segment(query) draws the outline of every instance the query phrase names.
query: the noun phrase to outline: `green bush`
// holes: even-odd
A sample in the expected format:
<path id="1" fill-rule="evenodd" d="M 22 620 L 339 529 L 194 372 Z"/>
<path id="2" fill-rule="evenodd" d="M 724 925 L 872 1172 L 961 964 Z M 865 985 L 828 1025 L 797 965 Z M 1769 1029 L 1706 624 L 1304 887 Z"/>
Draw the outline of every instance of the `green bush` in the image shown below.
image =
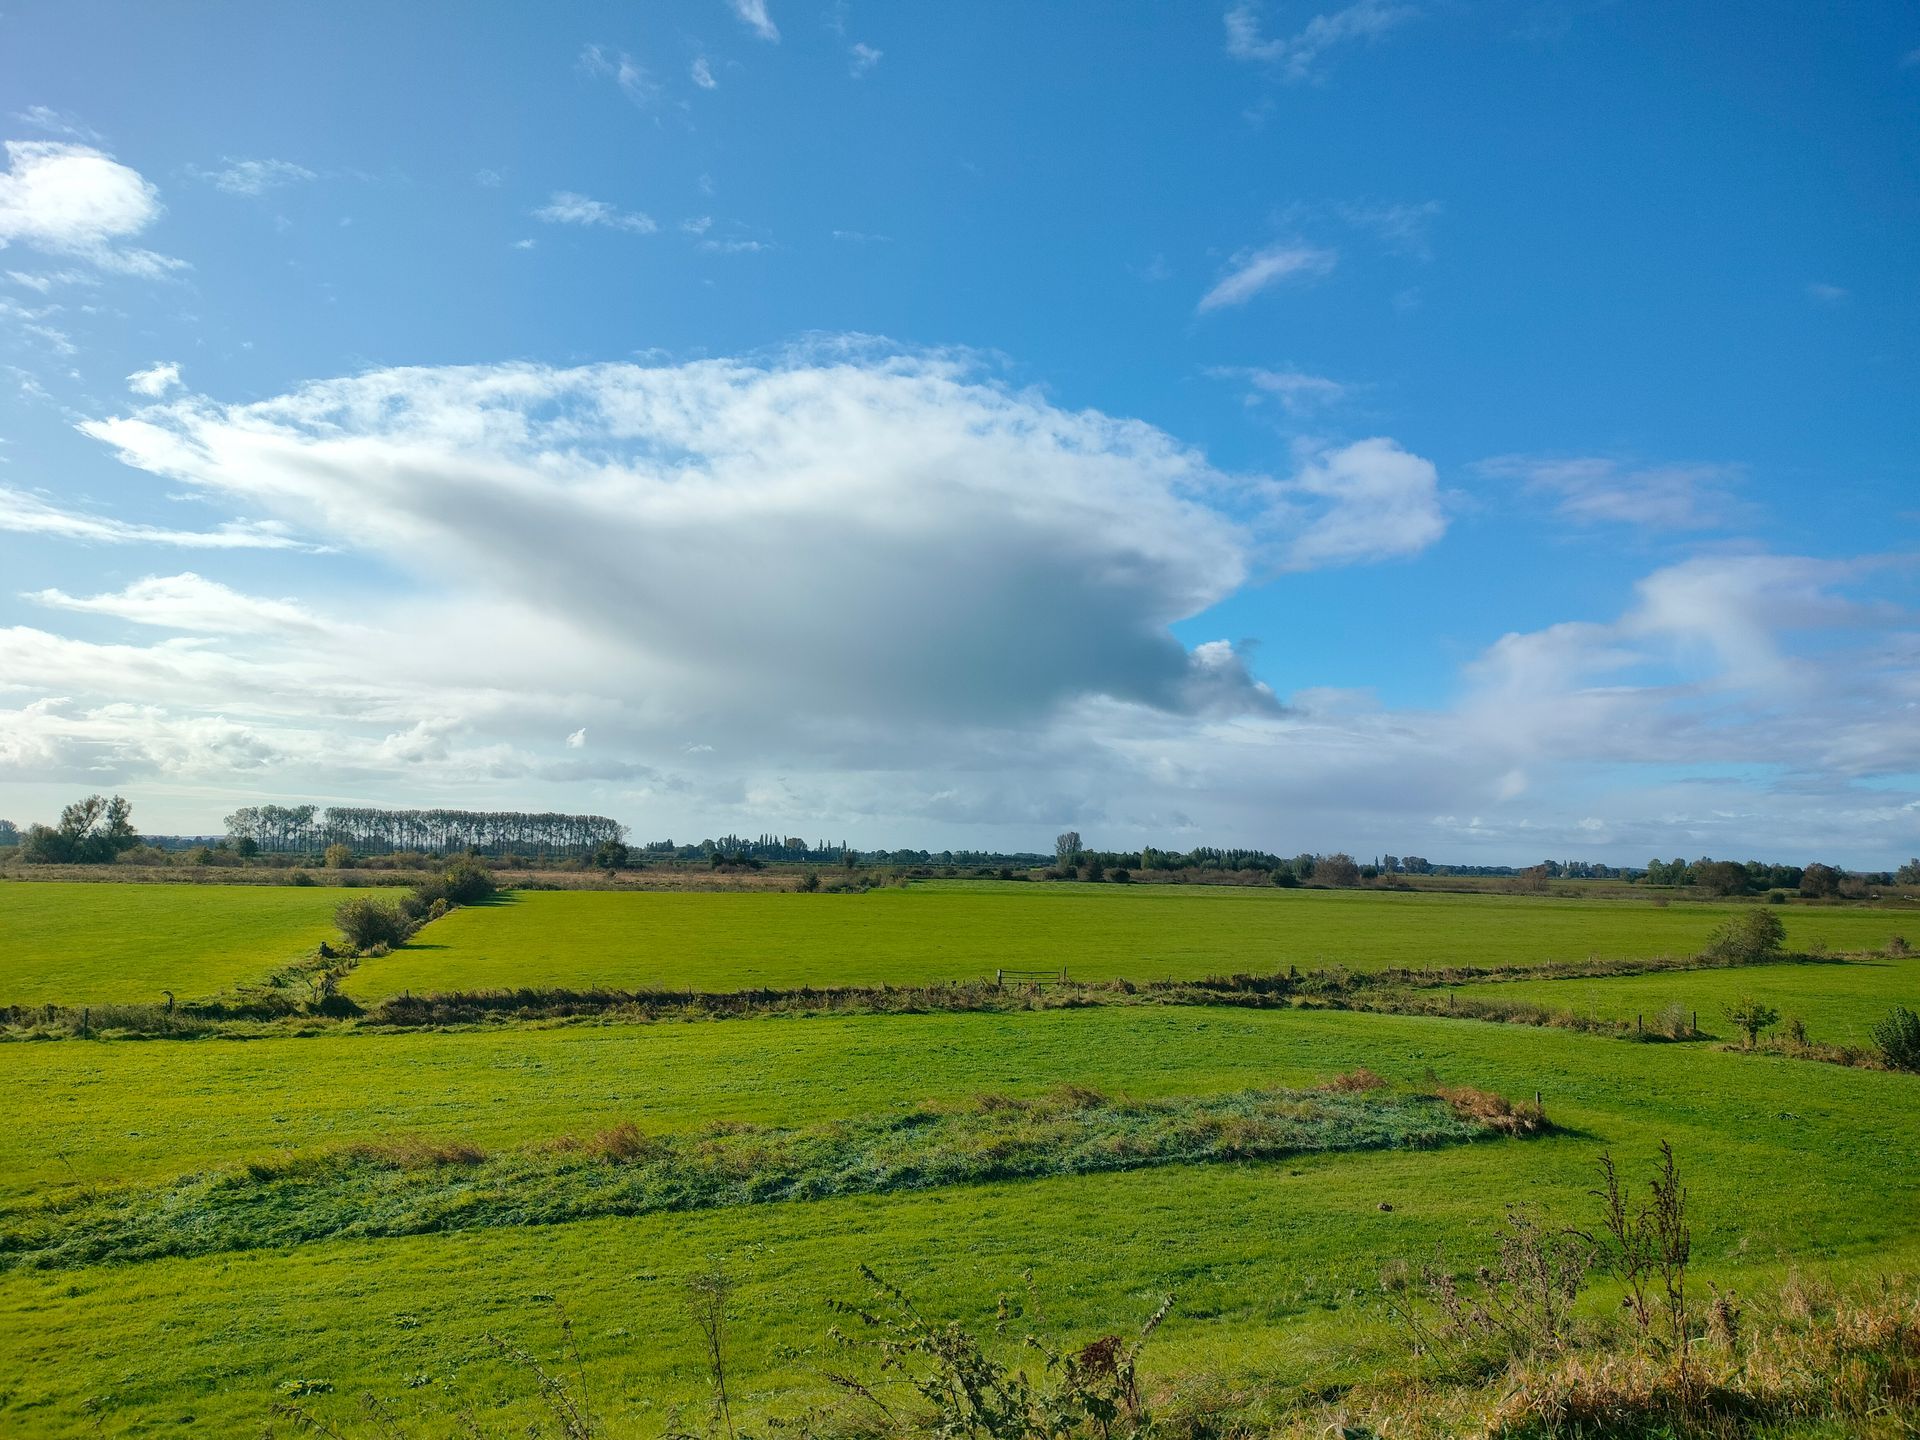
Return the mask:
<path id="1" fill-rule="evenodd" d="M 1874 1043 L 1889 1066 L 1896 1069 L 1920 1072 L 1920 1015 L 1903 1006 L 1896 1006 L 1880 1021 L 1873 1026 L 1871 1034 Z"/>
<path id="2" fill-rule="evenodd" d="M 473 858 L 462 858 L 451 863 L 443 873 L 444 896 L 451 905 L 464 905 L 477 903 L 493 895 L 497 889 L 491 870 Z"/>
<path id="3" fill-rule="evenodd" d="M 1777 958 L 1781 952 L 1785 936 L 1785 926 L 1778 916 L 1765 910 L 1754 909 L 1730 918 L 1715 930 L 1710 938 L 1706 954 L 1725 963 L 1750 964 Z"/>
<path id="4" fill-rule="evenodd" d="M 335 921 L 342 934 L 354 949 L 364 951 L 383 945 L 391 947 L 404 943 L 414 928 L 414 922 L 396 906 L 368 897 L 357 897 L 343 902 L 335 911 Z"/>

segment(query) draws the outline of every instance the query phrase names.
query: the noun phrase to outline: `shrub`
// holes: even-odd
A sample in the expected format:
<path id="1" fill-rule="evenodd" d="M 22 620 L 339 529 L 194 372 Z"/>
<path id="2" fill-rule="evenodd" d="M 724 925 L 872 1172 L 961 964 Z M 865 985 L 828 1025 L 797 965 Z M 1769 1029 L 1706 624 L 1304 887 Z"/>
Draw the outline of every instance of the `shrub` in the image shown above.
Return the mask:
<path id="1" fill-rule="evenodd" d="M 310 887 L 317 883 L 312 875 L 304 869 L 295 869 L 289 872 L 287 879 L 288 884 L 297 887 Z"/>
<path id="2" fill-rule="evenodd" d="M 452 905 L 464 905 L 478 903 L 494 894 L 497 888 L 491 871 L 478 861 L 471 858 L 462 858 L 449 865 L 443 875 L 445 897 Z"/>
<path id="3" fill-rule="evenodd" d="M 378 945 L 394 946 L 403 943 L 412 932 L 413 922 L 397 907 L 369 897 L 357 897 L 343 902 L 335 911 L 335 921 L 344 937 L 357 950 L 368 950 Z"/>
<path id="4" fill-rule="evenodd" d="M 1713 932 L 1706 953 L 1714 959 L 1731 964 L 1757 964 L 1779 956 L 1785 937 L 1785 926 L 1777 915 L 1758 909 L 1747 911 L 1726 921 Z"/>
<path id="5" fill-rule="evenodd" d="M 1721 1006 L 1723 1015 L 1744 1034 L 1746 1048 L 1752 1050 L 1760 1033 L 1778 1023 L 1780 1016 L 1778 1010 L 1750 996 L 1742 996 L 1735 1003 Z"/>
<path id="6" fill-rule="evenodd" d="M 1897 1006 L 1872 1027 L 1871 1034 L 1874 1043 L 1889 1066 L 1899 1070 L 1920 1071 L 1920 1015 L 1903 1006 Z"/>
<path id="7" fill-rule="evenodd" d="M 336 843 L 326 847 L 323 859 L 326 868 L 337 870 L 353 868 L 354 856 L 351 847 L 343 843 Z"/>
<path id="8" fill-rule="evenodd" d="M 796 890 L 805 893 L 817 892 L 820 888 L 820 879 L 816 870 L 808 869 L 796 884 Z"/>

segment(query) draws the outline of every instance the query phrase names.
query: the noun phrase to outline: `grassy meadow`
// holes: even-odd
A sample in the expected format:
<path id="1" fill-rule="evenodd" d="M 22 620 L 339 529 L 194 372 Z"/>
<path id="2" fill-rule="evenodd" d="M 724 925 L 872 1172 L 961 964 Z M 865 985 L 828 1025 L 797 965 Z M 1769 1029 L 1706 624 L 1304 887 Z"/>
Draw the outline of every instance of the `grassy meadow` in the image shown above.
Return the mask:
<path id="1" fill-rule="evenodd" d="M 1800 964 L 1770 965 L 1568 980 L 1524 980 L 1476 985 L 1475 994 L 1567 1009 L 1582 1016 L 1626 1020 L 1642 1015 L 1649 1024 L 1669 1005 L 1697 1014 L 1702 1031 L 1731 1038 L 1736 1029 L 1724 1019 L 1723 1008 L 1749 996 L 1777 1009 L 1784 1023 L 1795 1016 L 1803 1021 L 1813 1042 L 1860 1047 L 1869 1045 L 1871 1028 L 1896 1004 L 1920 1012 L 1920 956 L 1885 956 Z"/>
<path id="2" fill-rule="evenodd" d="M 1799 1269 L 1847 1277 L 1920 1270 L 1920 1077 L 1688 1044 L 1640 1044 L 1567 1030 L 1339 1010 L 1143 1006 L 369 1031 L 348 1025 L 229 1038 L 0 1042 L 0 1083 L 12 1121 L 0 1134 L 0 1433 L 41 1436 L 256 1434 L 289 1396 L 352 1435 L 362 1392 L 383 1396 L 412 1437 L 454 1435 L 469 1405 L 493 1434 L 522 1433 L 539 1414 L 531 1378 L 490 1346 L 489 1334 L 557 1362 L 563 1305 L 582 1349 L 578 1378 L 622 1436 L 705 1429 L 707 1379 L 685 1283 L 718 1263 L 736 1279 L 730 1345 L 737 1409 L 753 1434 L 825 1397 L 832 1299 L 863 1300 L 862 1263 L 905 1285 L 928 1314 L 985 1326 L 1030 1268 L 1045 1315 L 1020 1324 L 1061 1338 L 1130 1330 L 1172 1293 L 1176 1304 L 1142 1364 L 1154 1393 L 1298 1399 L 1411 1363 L 1378 1292 L 1382 1264 L 1398 1257 L 1472 1268 L 1511 1203 L 1586 1224 L 1601 1152 L 1639 1176 L 1663 1139 L 1672 1142 L 1694 1197 L 1697 1279 L 1749 1291 Z M 975 978 L 1001 965 L 1136 977 L 1324 967 L 1523 964 L 1693 952 L 1733 907 L 1525 896 L 943 883 L 859 894 L 526 892 L 456 911 L 348 976 L 355 997 L 509 984 L 703 987 Z M 21 883 L 0 886 L 1 914 L 44 916 L 25 962 L 36 995 L 122 995 L 147 962 L 205 974 L 204 991 L 259 978 L 318 941 L 337 891 Z M 1920 961 L 1868 959 L 1470 987 L 1628 1016 L 1659 994 L 1695 998 L 1708 1028 L 1720 990 L 1766 995 L 1822 1038 L 1911 994 Z M 1790 946 L 1863 949 L 1916 929 L 1911 911 L 1794 907 L 1785 912 Z M 1458 1085 L 1544 1102 L 1553 1131 L 1519 1136 L 1459 1121 L 1427 1095 Z M 1318 1088 L 1362 1067 L 1386 1081 L 1363 1095 Z M 90 923 L 124 931 L 121 950 L 72 947 Z M 1613 1304 L 1605 1284 L 1583 1303 L 1597 1316 Z M 145 943 L 129 918 L 159 917 Z"/>
<path id="3" fill-rule="evenodd" d="M 1301 969 L 1526 964 L 1694 953 L 1737 906 L 1454 894 L 1215 887 L 936 882 L 857 894 L 566 892 L 521 891 L 447 916 L 391 955 L 364 963 L 346 980 L 345 992 L 364 1003 L 397 994 L 518 987 L 730 990 L 764 986 L 916 984 L 991 977 L 997 969 L 1066 969 L 1074 977 L 1148 979 Z M 1901 929 L 1920 930 L 1920 913 L 1792 906 L 1785 914 L 1789 947 L 1876 948 Z"/>
<path id="4" fill-rule="evenodd" d="M 280 966 L 310 953 L 334 932 L 331 916 L 343 897 L 339 890 L 282 886 L 10 882 L 0 884 L 0 1005 L 158 1003 L 169 989 L 180 1000 L 210 996 L 241 983 L 260 979 Z"/>

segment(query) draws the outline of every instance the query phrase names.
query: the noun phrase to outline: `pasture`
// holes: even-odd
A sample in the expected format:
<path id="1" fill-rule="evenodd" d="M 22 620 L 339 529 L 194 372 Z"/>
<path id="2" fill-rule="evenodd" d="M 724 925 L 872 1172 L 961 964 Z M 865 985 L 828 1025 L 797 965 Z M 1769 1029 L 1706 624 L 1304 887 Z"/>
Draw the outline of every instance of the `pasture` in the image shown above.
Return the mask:
<path id="1" fill-rule="evenodd" d="M 997 968 L 1060 969 L 1085 979 L 1151 979 L 1315 969 L 1524 964 L 1695 953 L 1738 906 L 1457 894 L 1176 886 L 933 882 L 856 894 L 522 891 L 447 916 L 390 956 L 364 962 L 345 982 L 346 993 L 365 1003 L 396 994 L 520 987 L 730 990 L 766 986 L 913 984 L 991 977 Z M 1788 907 L 1788 947 L 1872 948 L 1920 919 L 1914 912 Z"/>
<path id="2" fill-rule="evenodd" d="M 338 889 L 251 885 L 8 882 L 0 883 L 0 1005 L 158 1003 L 168 989 L 180 1000 L 205 997 L 263 977 L 306 954 L 335 933 L 331 915 L 344 897 Z"/>
<path id="3" fill-rule="evenodd" d="M 1710 1034 L 1733 1037 L 1735 1028 L 1723 1018 L 1722 1007 L 1750 996 L 1778 1009 L 1783 1021 L 1799 1017 L 1814 1042 L 1861 1047 L 1869 1045 L 1871 1026 L 1897 1004 L 1920 1012 L 1920 956 L 1890 956 L 1825 962 L 1710 969 L 1588 979 L 1495 982 L 1471 987 L 1479 995 L 1567 1009 L 1583 1016 L 1623 1020 L 1642 1015 L 1649 1024 L 1668 1005 L 1699 1015 L 1700 1028 Z"/>
<path id="4" fill-rule="evenodd" d="M 454 1435 L 463 1405 L 517 1434 L 537 1415 L 530 1378 L 487 1344 L 489 1333 L 554 1361 L 563 1304 L 582 1346 L 581 1379 L 626 1436 L 704 1427 L 706 1374 L 685 1298 L 688 1277 L 720 1264 L 736 1278 L 731 1345 L 737 1402 L 752 1434 L 824 1397 L 831 1299 L 863 1299 L 862 1263 L 902 1282 L 929 1313 L 984 1324 L 1031 1268 L 1051 1335 L 1126 1332 L 1173 1292 L 1177 1304 L 1144 1361 L 1149 1383 L 1178 1391 L 1289 1395 L 1368 1378 L 1409 1353 L 1379 1297 L 1380 1265 L 1396 1257 L 1474 1264 L 1510 1203 L 1586 1220 L 1598 1155 L 1609 1150 L 1634 1173 L 1669 1139 L 1693 1188 L 1699 1276 L 1746 1291 L 1797 1267 L 1846 1276 L 1920 1267 L 1920 1076 L 1459 1019 L 1323 1010 L 1131 1005 L 1082 1009 L 483 1026 L 449 1030 L 255 1029 L 251 1040 L 0 1042 L 0 1083 L 12 1121 L 0 1136 L 0 1434 L 133 1436 L 259 1433 L 277 1399 L 350 1423 L 363 1391 L 388 1399 L 412 1436 Z M 1695 952 L 1733 907 L 1493 895 L 939 883 L 860 894 L 525 892 L 455 911 L 348 975 L 356 997 L 513 984 L 730 987 L 976 978 L 1002 965 L 1140 978 L 1348 966 L 1522 964 Z M 233 887 L 0 885 L 5 915 L 40 916 L 14 972 L 31 995 L 125 998 L 161 969 L 198 975 L 201 993 L 263 977 L 325 936 L 338 891 Z M 1704 1025 L 1719 991 L 1763 994 L 1824 1037 L 1904 996 L 1920 961 L 1871 959 L 1585 980 L 1491 982 L 1474 990 L 1625 1015 L 1659 995 L 1698 996 Z M 1793 906 L 1785 912 L 1790 946 L 1862 950 L 1914 929 L 1911 912 Z M 1459 1125 L 1424 1095 L 1448 1085 L 1543 1099 L 1556 1130 L 1526 1139 Z M 1377 1097 L 1322 1096 L 1316 1086 L 1363 1066 L 1387 1080 Z M 117 936 L 117 948 L 77 944 L 94 928 Z"/>
<path id="5" fill-rule="evenodd" d="M 818 1391 L 827 1297 L 860 1298 L 859 1263 L 903 1280 L 933 1312 L 979 1319 L 1033 1266 L 1054 1325 L 1082 1330 L 1137 1322 L 1170 1289 L 1180 1301 L 1149 1363 L 1161 1372 L 1297 1384 L 1351 1378 L 1401 1351 L 1374 1291 L 1381 1259 L 1444 1253 L 1465 1260 L 1512 1200 L 1580 1213 L 1602 1148 L 1636 1163 L 1670 1138 L 1696 1189 L 1701 1272 L 1744 1287 L 1793 1264 L 1877 1265 L 1920 1261 L 1920 1078 L 1461 1021 L 1307 1011 L 1095 1010 L 326 1037 L 185 1045 L 64 1043 L 0 1047 L 0 1082 L 22 1105 L 0 1151 L 0 1232 L 20 1224 L 46 1198 L 166 1178 L 324 1144 L 420 1133 L 493 1149 L 633 1122 L 646 1132 L 689 1134 L 715 1122 L 805 1125 L 993 1091 L 1034 1096 L 1065 1082 L 1141 1097 L 1197 1096 L 1314 1082 L 1363 1063 L 1402 1085 L 1440 1079 L 1544 1098 L 1562 1132 L 1542 1139 L 1194 1165 L 435 1235 L 317 1240 L 278 1250 L 0 1274 L 1 1426 L 41 1433 L 245 1433 L 290 1383 L 331 1387 L 310 1402 L 345 1416 L 362 1388 L 442 1413 L 457 1396 L 526 1416 L 525 1392 L 479 1341 L 488 1330 L 553 1354 L 552 1298 L 564 1302 L 582 1337 L 591 1387 L 657 1432 L 672 1401 L 697 1403 L 703 1380 L 680 1286 L 689 1273 L 718 1258 L 740 1277 L 734 1363 L 748 1405 L 788 1413 Z"/>

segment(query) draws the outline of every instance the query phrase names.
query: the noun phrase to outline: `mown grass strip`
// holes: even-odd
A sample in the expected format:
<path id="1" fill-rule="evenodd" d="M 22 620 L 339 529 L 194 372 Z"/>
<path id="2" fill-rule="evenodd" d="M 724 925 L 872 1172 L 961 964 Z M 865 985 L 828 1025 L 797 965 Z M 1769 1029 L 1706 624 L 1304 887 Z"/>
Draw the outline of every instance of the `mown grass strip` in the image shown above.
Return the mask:
<path id="1" fill-rule="evenodd" d="M 690 1135 L 648 1135 L 629 1124 L 506 1153 L 414 1138 L 269 1159 L 183 1178 L 165 1187 L 89 1188 L 0 1213 L 0 1270 L 47 1269 L 294 1245 L 331 1238 L 397 1236 L 928 1189 L 981 1182 L 1280 1157 L 1309 1152 L 1428 1148 L 1499 1134 L 1529 1134 L 1545 1128 L 1544 1115 L 1475 1090 L 1411 1096 L 1380 1091 L 1374 1076 L 1316 1091 L 1261 1090 L 1198 1098 L 1127 1100 L 1069 1087 L 1035 1100 L 986 1095 L 956 1104 L 922 1104 L 903 1114 L 794 1128 L 717 1125 Z"/>

